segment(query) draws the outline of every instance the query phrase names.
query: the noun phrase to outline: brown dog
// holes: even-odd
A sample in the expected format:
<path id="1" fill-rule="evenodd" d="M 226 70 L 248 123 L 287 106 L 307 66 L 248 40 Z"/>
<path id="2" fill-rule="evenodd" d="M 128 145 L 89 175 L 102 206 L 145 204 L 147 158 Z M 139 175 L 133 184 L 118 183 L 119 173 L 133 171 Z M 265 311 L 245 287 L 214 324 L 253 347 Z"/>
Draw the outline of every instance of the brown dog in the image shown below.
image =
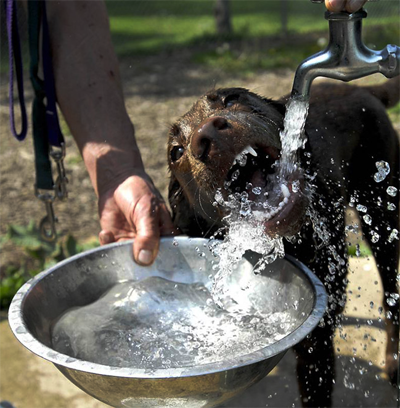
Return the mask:
<path id="1" fill-rule="evenodd" d="M 205 95 L 171 128 L 168 145 L 168 157 L 171 174 L 169 198 L 175 224 L 182 232 L 191 236 L 210 236 L 225 226 L 222 220 L 228 210 L 215 204 L 217 190 L 225 199 L 229 194 L 247 190 L 257 207 L 257 199 L 247 186 L 257 186 L 267 200 L 264 220 L 265 234 L 298 238 L 285 243 L 285 251 L 303 262 L 324 282 L 330 298 L 329 310 L 325 319 L 309 338 L 296 347 L 298 358 L 297 369 L 302 400 L 305 406 L 330 406 L 334 371 L 334 355 L 332 337 L 337 319 L 344 307 L 347 269 L 347 253 L 345 239 L 345 207 L 352 204 L 359 212 L 365 238 L 372 248 L 384 287 L 388 337 L 386 367 L 392 381 L 396 379 L 399 309 L 396 282 L 399 258 L 399 247 L 396 233 L 399 229 L 398 195 L 393 187 L 399 189 L 399 141 L 385 110 L 399 100 L 399 83 L 397 79 L 375 87 L 362 87 L 325 84 L 313 87 L 306 127 L 307 143 L 304 150 L 300 150 L 301 166 L 285 179 L 286 192 L 280 187 L 275 175 L 281 147 L 280 133 L 285 112 L 284 100 L 275 102 L 240 88 L 213 90 Z M 234 163 L 243 150 L 248 153 L 247 164 L 241 167 Z M 238 178 L 232 181 L 232 175 L 236 168 L 240 170 Z"/>

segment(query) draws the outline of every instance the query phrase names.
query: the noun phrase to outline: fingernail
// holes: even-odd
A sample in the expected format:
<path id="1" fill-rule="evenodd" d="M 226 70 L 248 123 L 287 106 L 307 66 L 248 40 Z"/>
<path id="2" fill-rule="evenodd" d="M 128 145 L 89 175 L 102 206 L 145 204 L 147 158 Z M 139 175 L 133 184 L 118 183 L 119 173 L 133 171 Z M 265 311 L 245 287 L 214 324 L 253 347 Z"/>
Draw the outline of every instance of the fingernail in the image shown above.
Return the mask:
<path id="1" fill-rule="evenodd" d="M 144 265 L 148 265 L 152 263 L 153 259 L 153 252 L 149 250 L 143 249 L 139 252 L 138 258 L 138 262 Z"/>
<path id="2" fill-rule="evenodd" d="M 108 232 L 102 231 L 99 233 L 99 239 L 102 245 L 108 244 L 112 242 L 113 242 L 113 238 L 112 234 Z"/>

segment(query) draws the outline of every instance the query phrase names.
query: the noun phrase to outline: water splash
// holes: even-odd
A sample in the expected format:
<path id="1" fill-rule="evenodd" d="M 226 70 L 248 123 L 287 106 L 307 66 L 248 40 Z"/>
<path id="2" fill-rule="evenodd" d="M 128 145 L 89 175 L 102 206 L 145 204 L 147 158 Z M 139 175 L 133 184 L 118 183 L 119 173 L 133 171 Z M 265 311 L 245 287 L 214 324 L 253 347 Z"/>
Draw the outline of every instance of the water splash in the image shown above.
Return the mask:
<path id="1" fill-rule="evenodd" d="M 213 298 L 218 304 L 222 304 L 226 293 L 226 287 L 225 283 L 236 264 L 249 249 L 262 255 L 259 262 L 254 268 L 255 273 L 260 272 L 265 268 L 266 264 L 271 263 L 276 259 L 284 256 L 283 237 L 274 237 L 268 236 L 265 230 L 265 222 L 280 212 L 289 200 L 290 192 L 287 186 L 288 180 L 299 168 L 299 149 L 304 148 L 306 140 L 304 129 L 309 105 L 307 101 L 296 99 L 290 99 L 287 104 L 284 122 L 284 129 L 280 132 L 281 144 L 281 158 L 276 164 L 276 173 L 275 178 L 272 182 L 275 190 L 266 193 L 264 201 L 262 196 L 263 190 L 259 187 L 248 186 L 257 198 L 256 205 L 249 197 L 247 192 L 232 194 L 225 201 L 221 191 L 216 192 L 214 205 L 229 209 L 230 215 L 224 219 L 226 226 L 225 237 L 222 243 L 215 246 L 214 250 L 220 258 L 212 292 Z M 247 154 L 258 155 L 252 148 L 248 147 L 236 157 L 235 162 L 242 166 L 246 166 Z M 226 189 L 240 176 L 240 168 L 231 174 L 232 180 L 226 182 Z M 300 190 L 300 181 L 294 180 L 290 185 L 294 194 Z M 282 196 L 280 201 L 274 203 L 269 199 L 269 195 Z M 262 208 L 258 211 L 257 206 Z"/>
<path id="2" fill-rule="evenodd" d="M 52 332 L 53 347 L 59 352 L 83 360 L 115 367 L 129 367 L 151 370 L 167 368 L 190 367 L 229 359 L 235 361 L 241 356 L 260 349 L 279 340 L 289 334 L 298 323 L 289 311 L 282 312 L 256 313 L 251 310 L 247 314 L 232 313 L 217 306 L 213 301 L 207 288 L 201 283 L 186 284 L 174 282 L 158 277 L 150 277 L 140 281 L 118 283 L 97 301 L 87 306 L 70 310 L 57 321 Z M 237 299 L 237 304 L 241 305 L 241 299 Z"/>
<path id="3" fill-rule="evenodd" d="M 230 213 L 224 220 L 226 226 L 225 237 L 222 242 L 216 241 L 212 244 L 211 248 L 215 254 L 219 257 L 219 261 L 215 268 L 217 271 L 214 278 L 212 292 L 213 299 L 220 307 L 226 299 L 227 293 L 227 283 L 231 274 L 238 263 L 242 258 L 246 251 L 250 250 L 262 255 L 261 259 L 254 269 L 255 274 L 261 272 L 267 263 L 272 263 L 276 258 L 284 256 L 283 241 L 281 237 L 273 238 L 267 235 L 265 231 L 264 218 L 257 218 L 257 212 L 253 210 L 252 206 L 253 202 L 249 200 L 247 192 L 231 194 L 225 202 L 220 191 L 218 191 L 215 197 L 217 204 L 230 209 Z"/>

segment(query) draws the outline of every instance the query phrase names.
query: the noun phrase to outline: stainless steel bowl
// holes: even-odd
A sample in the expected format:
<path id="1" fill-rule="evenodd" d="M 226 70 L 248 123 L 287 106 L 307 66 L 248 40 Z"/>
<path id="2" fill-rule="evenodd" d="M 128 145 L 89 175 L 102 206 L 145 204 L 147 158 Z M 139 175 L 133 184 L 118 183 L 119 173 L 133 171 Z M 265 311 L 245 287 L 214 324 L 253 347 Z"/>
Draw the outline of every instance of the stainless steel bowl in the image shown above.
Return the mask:
<path id="1" fill-rule="evenodd" d="M 9 310 L 9 323 L 17 339 L 30 351 L 54 364 L 64 375 L 85 392 L 105 403 L 115 407 L 214 407 L 233 397 L 266 376 L 279 361 L 288 349 L 299 342 L 313 330 L 322 317 L 326 307 L 327 297 L 322 283 L 303 265 L 290 257 L 279 260 L 268 266 L 261 276 L 253 277 L 248 274 L 242 274 L 240 270 L 249 270 L 257 260 L 257 255 L 253 254 L 242 261 L 237 274 L 231 278 L 237 283 L 244 279 L 249 280 L 247 296 L 262 307 L 274 311 L 290 310 L 298 322 L 296 329 L 279 341 L 252 353 L 243 355 L 233 361 L 229 360 L 189 367 L 149 370 L 137 368 L 120 368 L 79 360 L 55 351 L 51 342 L 51 324 L 69 308 L 86 305 L 98 299 L 104 292 L 122 280 L 138 280 L 151 276 L 158 276 L 181 283 L 208 282 L 215 258 L 209 250 L 205 239 L 177 237 L 161 239 L 159 256 L 151 267 L 141 267 L 133 262 L 131 242 L 113 244 L 88 251 L 68 259 L 41 273 L 24 285 L 15 296 Z M 256 284 L 250 282 L 253 278 L 258 278 Z M 298 303 L 296 308 L 290 307 L 294 302 Z"/>

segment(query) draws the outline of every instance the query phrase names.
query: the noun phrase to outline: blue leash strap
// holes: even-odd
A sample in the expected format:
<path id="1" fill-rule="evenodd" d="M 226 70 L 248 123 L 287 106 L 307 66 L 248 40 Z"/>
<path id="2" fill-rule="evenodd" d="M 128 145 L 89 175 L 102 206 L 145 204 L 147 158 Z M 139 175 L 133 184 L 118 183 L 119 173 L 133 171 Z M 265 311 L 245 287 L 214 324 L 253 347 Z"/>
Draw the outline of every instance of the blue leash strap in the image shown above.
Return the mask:
<path id="1" fill-rule="evenodd" d="M 11 131 L 15 138 L 20 141 L 24 140 L 26 136 L 28 127 L 27 122 L 27 116 L 24 98 L 22 58 L 18 26 L 17 15 L 15 5 L 15 0 L 5 0 L 8 42 L 9 60 L 9 110 Z M 15 63 L 15 68 L 19 103 L 21 115 L 21 131 L 18 133 L 16 129 L 14 110 L 14 65 Z"/>

